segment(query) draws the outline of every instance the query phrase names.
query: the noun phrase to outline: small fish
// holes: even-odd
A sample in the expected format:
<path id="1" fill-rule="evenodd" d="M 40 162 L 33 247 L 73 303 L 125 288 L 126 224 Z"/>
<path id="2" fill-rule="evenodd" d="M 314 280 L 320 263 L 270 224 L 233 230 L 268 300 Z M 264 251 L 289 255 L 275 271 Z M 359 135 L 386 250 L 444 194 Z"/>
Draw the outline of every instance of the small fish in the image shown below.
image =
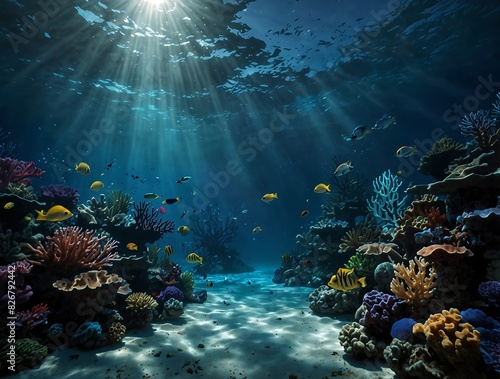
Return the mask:
<path id="1" fill-rule="evenodd" d="M 367 135 L 371 133 L 371 130 L 364 125 L 358 125 L 352 132 L 350 136 L 343 138 L 347 141 L 356 140 L 360 140 L 366 136 Z"/>
<path id="2" fill-rule="evenodd" d="M 414 155 L 418 150 L 416 146 L 401 146 L 396 152 L 396 156 L 400 158 L 404 157 L 408 157 Z"/>
<path id="3" fill-rule="evenodd" d="M 184 176 L 182 177 L 175 182 L 178 183 L 183 183 L 188 181 L 193 178 L 190 176 Z"/>
<path id="4" fill-rule="evenodd" d="M 403 176 L 405 173 L 405 171 L 403 170 L 398 170 L 396 173 L 397 176 Z"/>
<path id="5" fill-rule="evenodd" d="M 326 185 L 322 183 L 320 183 L 314 187 L 314 192 L 320 194 L 327 192 L 330 192 L 330 184 Z"/>
<path id="6" fill-rule="evenodd" d="M 39 221 L 43 221 L 56 222 L 63 221 L 72 217 L 73 215 L 69 210 L 64 207 L 60 205 L 55 205 L 49 209 L 46 213 L 43 211 L 36 211 L 37 215 L 36 220 Z"/>
<path id="7" fill-rule="evenodd" d="M 300 213 L 300 217 L 304 217 L 308 215 L 309 213 L 309 211 L 308 210 L 304 210 Z"/>
<path id="8" fill-rule="evenodd" d="M 186 211 L 183 211 L 183 212 L 180 217 L 181 220 L 186 214 Z"/>
<path id="9" fill-rule="evenodd" d="M 244 209 L 240 212 L 243 214 L 244 214 L 248 213 L 248 209 Z"/>
<path id="10" fill-rule="evenodd" d="M 4 205 L 4 209 L 9 210 L 7 209 L 12 209 L 14 206 L 14 202 L 10 201 L 12 202 L 9 202 Z"/>
<path id="11" fill-rule="evenodd" d="M 293 256 L 292 256 L 289 254 L 283 254 L 281 258 L 281 262 L 283 266 L 288 266 L 292 264 L 293 262 Z"/>
<path id="12" fill-rule="evenodd" d="M 310 260 L 304 260 L 301 265 L 304 267 L 306 267 L 312 263 L 312 261 Z"/>
<path id="13" fill-rule="evenodd" d="M 343 268 L 339 268 L 336 274 L 332 276 L 330 280 L 327 285 L 331 288 L 346 292 L 350 290 L 356 289 L 360 287 L 366 287 L 366 277 L 356 279 L 350 276 L 354 273 L 354 268 L 350 269 Z"/>
<path id="14" fill-rule="evenodd" d="M 173 254 L 173 250 L 172 246 L 168 245 L 167 245 L 164 250 L 164 255 L 168 257 L 172 255 Z"/>
<path id="15" fill-rule="evenodd" d="M 90 168 L 88 164 L 84 162 L 81 162 L 75 166 L 75 171 L 76 171 L 80 174 L 85 176 L 90 174 Z"/>
<path id="16" fill-rule="evenodd" d="M 236 221 L 239 219 L 235 216 L 230 217 L 230 219 Z"/>
<path id="17" fill-rule="evenodd" d="M 181 197 L 174 197 L 176 198 L 171 198 L 163 200 L 162 203 L 162 204 L 167 205 L 167 204 L 170 205 L 175 203 L 181 200 Z"/>
<path id="18" fill-rule="evenodd" d="M 126 247 L 127 249 L 132 251 L 133 250 L 137 251 L 138 249 L 138 245 L 132 242 L 128 243 L 127 242 Z"/>
<path id="19" fill-rule="evenodd" d="M 262 227 L 258 226 L 256 227 L 252 230 L 253 235 L 254 234 L 258 233 L 262 231 Z"/>
<path id="20" fill-rule="evenodd" d="M 338 166 L 335 170 L 334 173 L 335 176 L 339 176 L 344 175 L 351 171 L 354 167 L 352 165 L 350 161 L 346 161 Z"/>
<path id="21" fill-rule="evenodd" d="M 193 252 L 186 257 L 186 261 L 190 263 L 197 263 L 202 264 L 203 260 L 204 259 L 195 253 Z"/>
<path id="22" fill-rule="evenodd" d="M 157 210 L 160 214 L 166 214 L 166 209 L 164 207 L 160 206 Z"/>
<path id="23" fill-rule="evenodd" d="M 269 203 L 275 199 L 278 199 L 278 194 L 276 193 L 269 193 L 262 196 L 261 200 L 267 203 Z"/>
<path id="24" fill-rule="evenodd" d="M 102 189 L 104 187 L 104 183 L 100 181 L 95 181 L 91 184 L 90 189 L 94 191 L 98 191 Z"/>
<path id="25" fill-rule="evenodd" d="M 377 130 L 382 130 L 388 128 L 390 125 L 395 124 L 396 124 L 396 117 L 393 115 L 389 116 L 385 116 L 385 114 L 381 119 L 377 121 L 372 129 Z"/>
<path id="26" fill-rule="evenodd" d="M 32 219 L 30 216 L 26 216 L 25 215 L 24 220 L 29 221 Z"/>
<path id="27" fill-rule="evenodd" d="M 207 287 L 213 287 L 213 282 L 212 281 L 208 281 L 207 283 Z"/>
<path id="28" fill-rule="evenodd" d="M 159 197 L 160 196 L 154 193 L 146 193 L 143 195 L 144 199 L 151 200 L 158 199 Z"/>
<path id="29" fill-rule="evenodd" d="M 178 232 L 181 236 L 185 236 L 189 234 L 190 230 L 188 226 L 180 226 L 177 230 Z"/>

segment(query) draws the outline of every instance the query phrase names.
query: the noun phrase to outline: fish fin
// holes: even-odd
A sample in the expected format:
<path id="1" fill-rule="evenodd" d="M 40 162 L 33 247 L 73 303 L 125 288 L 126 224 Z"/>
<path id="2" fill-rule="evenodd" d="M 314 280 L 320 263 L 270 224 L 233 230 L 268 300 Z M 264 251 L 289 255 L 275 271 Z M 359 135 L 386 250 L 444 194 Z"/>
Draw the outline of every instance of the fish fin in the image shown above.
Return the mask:
<path id="1" fill-rule="evenodd" d="M 46 220 L 46 214 L 43 213 L 43 209 L 42 211 L 34 210 L 38 213 L 37 214 L 36 220 Z"/>
<path id="2" fill-rule="evenodd" d="M 359 278 L 358 281 L 361 285 L 362 287 L 366 287 L 366 277 L 361 277 L 363 278 Z"/>
<path id="3" fill-rule="evenodd" d="M 275 198 L 278 199 L 278 194 L 276 193 L 274 193 Z"/>
<path id="4" fill-rule="evenodd" d="M 352 268 L 348 271 L 347 270 L 347 274 L 353 274 L 354 272 L 354 267 Z"/>

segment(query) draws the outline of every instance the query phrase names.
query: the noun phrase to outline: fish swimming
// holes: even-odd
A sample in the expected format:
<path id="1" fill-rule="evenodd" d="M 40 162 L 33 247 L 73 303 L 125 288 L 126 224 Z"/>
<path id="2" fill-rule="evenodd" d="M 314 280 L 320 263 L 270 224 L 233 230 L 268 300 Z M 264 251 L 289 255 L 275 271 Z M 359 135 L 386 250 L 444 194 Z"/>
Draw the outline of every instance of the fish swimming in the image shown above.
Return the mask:
<path id="1" fill-rule="evenodd" d="M 104 183 L 100 181 L 96 181 L 91 184 L 90 189 L 94 191 L 98 191 L 102 189 L 104 187 Z"/>
<path id="2" fill-rule="evenodd" d="M 309 211 L 308 210 L 304 210 L 300 213 L 300 217 L 304 217 L 308 215 L 309 213 Z"/>
<path id="3" fill-rule="evenodd" d="M 347 141 L 356 140 L 360 140 L 366 136 L 367 135 L 371 133 L 371 130 L 364 125 L 358 125 L 352 132 L 350 136 L 343 138 Z"/>
<path id="4" fill-rule="evenodd" d="M 143 199 L 152 200 L 159 198 L 159 195 L 158 195 L 154 193 L 146 193 L 142 196 L 145 198 Z"/>
<path id="5" fill-rule="evenodd" d="M 75 166 L 75 171 L 76 171 L 80 174 L 85 176 L 90 174 L 90 168 L 88 164 L 84 162 L 81 162 Z"/>
<path id="6" fill-rule="evenodd" d="M 258 226 L 256 227 L 252 230 L 253 235 L 254 234 L 258 233 L 262 231 L 262 227 Z"/>
<path id="7" fill-rule="evenodd" d="M 203 260 L 203 258 L 195 253 L 193 252 L 186 257 L 186 261 L 190 263 L 197 263 L 202 264 Z"/>
<path id="8" fill-rule="evenodd" d="M 172 246 L 168 245 L 167 245 L 164 250 L 164 255 L 168 257 L 172 255 L 173 254 L 173 250 Z"/>
<path id="9" fill-rule="evenodd" d="M 213 282 L 212 281 L 208 281 L 207 283 L 207 287 L 213 287 Z"/>
<path id="10" fill-rule="evenodd" d="M 163 200 L 162 203 L 162 204 L 166 205 L 166 204 L 170 205 L 175 203 L 181 200 L 181 197 L 174 197 L 176 198 L 171 198 Z"/>
<path id="11" fill-rule="evenodd" d="M 72 217 L 73 215 L 69 210 L 64 207 L 60 205 L 55 205 L 49 209 L 46 213 L 43 211 L 36 211 L 37 215 L 36 220 L 39 221 L 43 221 L 56 222 L 63 221 Z"/>
<path id="12" fill-rule="evenodd" d="M 331 288 L 341 291 L 345 292 L 362 287 L 366 287 L 366 277 L 364 277 L 357 279 L 351 276 L 354 272 L 354 268 L 350 269 L 343 268 L 339 268 L 336 274 L 332 276 L 330 280 L 327 285 Z"/>
<path id="13" fill-rule="evenodd" d="M 278 194 L 276 193 L 269 193 L 262 196 L 261 200 L 267 203 L 269 203 L 275 199 L 278 199 Z"/>
<path id="14" fill-rule="evenodd" d="M 330 184 L 326 185 L 322 183 L 320 183 L 314 187 L 314 192 L 320 194 L 327 192 L 330 192 Z"/>
<path id="15" fill-rule="evenodd" d="M 132 251 L 133 250 L 137 251 L 138 249 L 138 245 L 132 242 L 128 243 L 127 242 L 126 247 L 127 249 Z"/>
<path id="16" fill-rule="evenodd" d="M 404 157 L 408 157 L 414 155 L 418 150 L 416 146 L 401 146 L 396 152 L 396 156 L 400 158 Z"/>
<path id="17" fill-rule="evenodd" d="M 386 116 L 384 115 L 382 118 L 377 121 L 372 129 L 375 130 L 382 130 L 387 128 L 393 124 L 396 124 L 396 118 L 394 115 Z"/>
<path id="18" fill-rule="evenodd" d="M 190 176 L 184 176 L 182 177 L 175 182 L 178 183 L 183 183 L 188 181 L 193 178 Z"/>
<path id="19" fill-rule="evenodd" d="M 351 171 L 354 167 L 352 165 L 350 161 L 346 161 L 338 166 L 335 170 L 333 174 L 336 176 L 339 176 L 344 175 Z"/>
<path id="20" fill-rule="evenodd" d="M 11 202 L 6 203 L 3 208 L 7 210 L 13 208 L 14 206 L 14 202 L 11 201 Z"/>
<path id="21" fill-rule="evenodd" d="M 178 232 L 181 236 L 185 236 L 189 234 L 190 230 L 188 226 L 180 226 L 177 230 Z"/>

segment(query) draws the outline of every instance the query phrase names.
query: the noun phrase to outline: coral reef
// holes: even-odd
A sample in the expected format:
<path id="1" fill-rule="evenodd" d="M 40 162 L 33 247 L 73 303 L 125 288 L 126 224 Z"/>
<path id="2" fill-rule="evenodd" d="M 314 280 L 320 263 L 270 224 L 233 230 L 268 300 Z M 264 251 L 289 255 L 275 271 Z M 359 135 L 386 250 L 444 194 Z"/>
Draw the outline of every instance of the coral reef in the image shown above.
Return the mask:
<path id="1" fill-rule="evenodd" d="M 82 228 L 76 227 L 61 228 L 51 237 L 46 237 L 46 242 L 44 247 L 40 242 L 36 248 L 28 244 L 27 248 L 33 255 L 32 259 L 27 260 L 32 264 L 46 267 L 51 270 L 64 273 L 86 269 L 100 269 L 107 266 L 112 266 L 112 259 L 117 257 L 118 253 L 112 251 L 117 247 L 117 242 L 113 240 L 107 240 L 107 237 L 99 237 L 95 236 L 95 231 L 86 230 L 82 232 Z M 106 239 L 107 241 L 101 246 Z"/>
<path id="2" fill-rule="evenodd" d="M 44 172 L 44 171 L 36 167 L 34 162 L 25 162 L 10 158 L 0 158 L 0 190 L 2 190 L 10 183 L 20 184 L 20 183 L 28 185 L 32 184 L 32 178 L 35 177 L 39 178 Z"/>
<path id="3" fill-rule="evenodd" d="M 436 285 L 437 274 L 432 266 L 427 269 L 429 263 L 420 258 L 414 258 L 414 260 L 410 261 L 408 268 L 401 264 L 394 265 L 395 275 L 391 283 L 391 291 L 401 299 L 405 300 L 414 307 L 417 308 L 424 305 L 429 301 L 433 294 L 433 289 Z"/>
<path id="4" fill-rule="evenodd" d="M 73 335 L 71 337 L 69 343 L 70 346 L 77 347 L 84 349 L 92 349 L 100 347 L 105 345 L 109 342 L 105 334 L 103 332 L 101 326 L 98 322 L 93 322 L 87 321 L 80 325 Z"/>
<path id="5" fill-rule="evenodd" d="M 404 301 L 395 296 L 378 291 L 372 290 L 364 295 L 362 307 L 362 318 L 358 321 L 372 334 L 374 334 L 387 337 L 392 326 L 395 321 L 402 317 L 406 310 L 406 305 Z"/>
<path id="6" fill-rule="evenodd" d="M 357 290 L 347 292 L 339 291 L 335 289 L 332 289 L 325 285 L 322 285 L 311 293 L 308 298 L 310 303 L 309 307 L 314 312 L 321 314 L 341 314 L 355 310 L 358 304 L 359 298 L 359 291 Z"/>
<path id="7" fill-rule="evenodd" d="M 155 299 L 151 296 L 145 293 L 131 293 L 125 300 L 127 304 L 126 309 L 131 310 L 135 312 L 139 312 L 145 310 L 149 310 L 155 308 L 158 304 Z"/>
<path id="8" fill-rule="evenodd" d="M 78 190 L 74 188 L 68 186 L 57 184 L 59 185 L 54 185 L 44 186 L 40 187 L 40 196 L 39 200 L 45 202 L 50 207 L 54 205 L 61 205 L 66 208 L 72 211 L 76 209 L 80 198 Z"/>
<path id="9" fill-rule="evenodd" d="M 110 326 L 106 334 L 107 340 L 108 343 L 113 344 L 119 343 L 123 338 L 125 335 L 126 331 L 126 327 L 122 324 L 119 322 L 113 322 Z"/>
<path id="10" fill-rule="evenodd" d="M 357 322 L 352 322 L 354 323 L 344 325 L 339 333 L 339 340 L 346 354 L 353 355 L 360 358 L 371 358 L 376 356 L 379 352 L 376 340 L 365 332 L 365 328 Z"/>
<path id="11" fill-rule="evenodd" d="M 183 314 L 184 310 L 184 307 L 182 301 L 177 300 L 173 298 L 171 298 L 163 304 L 163 311 L 159 314 L 158 318 L 161 320 L 171 320 L 175 319 L 179 317 Z"/>
<path id="12" fill-rule="evenodd" d="M 441 180 L 445 178 L 446 174 L 445 172 L 450 163 L 455 159 L 463 155 L 467 151 L 467 146 L 461 143 L 457 142 L 450 138 L 442 138 L 434 143 L 430 150 L 426 154 L 422 156 L 418 169 L 422 174 L 431 176 L 437 180 Z"/>

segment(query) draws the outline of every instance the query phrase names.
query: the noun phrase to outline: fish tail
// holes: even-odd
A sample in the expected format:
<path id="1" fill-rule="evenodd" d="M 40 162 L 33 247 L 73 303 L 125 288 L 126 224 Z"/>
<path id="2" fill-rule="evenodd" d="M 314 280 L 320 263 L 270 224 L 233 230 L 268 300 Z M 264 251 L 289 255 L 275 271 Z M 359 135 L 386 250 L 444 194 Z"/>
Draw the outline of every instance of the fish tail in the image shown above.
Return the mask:
<path id="1" fill-rule="evenodd" d="M 326 191 L 330 192 L 330 184 L 329 184 L 325 187 L 326 189 Z"/>
<path id="2" fill-rule="evenodd" d="M 278 199 L 278 194 L 276 193 L 274 193 L 275 198 Z"/>
<path id="3" fill-rule="evenodd" d="M 362 287 L 366 287 L 366 277 L 361 277 L 363 278 L 359 278 L 358 281 L 361 285 Z"/>
<path id="4" fill-rule="evenodd" d="M 199 261 L 200 265 L 203 264 L 203 258 L 200 257 Z"/>
<path id="5" fill-rule="evenodd" d="M 43 211 L 34 210 L 37 212 L 36 220 L 46 220 L 46 216 L 43 212 Z"/>

